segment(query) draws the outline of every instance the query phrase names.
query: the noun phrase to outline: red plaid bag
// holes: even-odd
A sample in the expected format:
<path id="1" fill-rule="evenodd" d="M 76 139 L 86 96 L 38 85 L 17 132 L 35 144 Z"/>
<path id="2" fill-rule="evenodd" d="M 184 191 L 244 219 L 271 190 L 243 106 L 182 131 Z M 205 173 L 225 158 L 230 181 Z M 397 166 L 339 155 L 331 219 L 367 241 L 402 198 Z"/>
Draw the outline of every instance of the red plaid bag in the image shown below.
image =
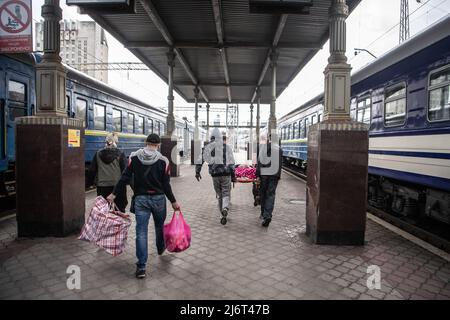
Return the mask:
<path id="1" fill-rule="evenodd" d="M 94 204 L 87 221 L 84 226 L 78 239 L 81 240 L 85 240 L 94 243 L 104 249 L 113 256 L 116 256 L 122 253 L 125 247 L 128 234 L 128 230 L 131 224 L 131 220 L 129 216 L 113 209 L 110 205 L 107 200 L 100 196 L 95 199 Z"/>

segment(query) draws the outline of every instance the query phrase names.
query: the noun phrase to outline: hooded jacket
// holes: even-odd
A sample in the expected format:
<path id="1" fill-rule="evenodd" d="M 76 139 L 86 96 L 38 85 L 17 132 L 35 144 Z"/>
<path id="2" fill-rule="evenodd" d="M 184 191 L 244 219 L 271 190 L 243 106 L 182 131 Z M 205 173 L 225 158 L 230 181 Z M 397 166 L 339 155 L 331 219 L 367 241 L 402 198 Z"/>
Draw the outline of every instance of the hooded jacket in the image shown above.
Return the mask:
<path id="1" fill-rule="evenodd" d="M 257 163 L 256 172 L 257 177 L 268 176 L 272 176 L 280 179 L 281 175 L 282 163 L 282 149 L 276 144 L 269 143 L 267 144 L 261 144 Z M 273 152 L 273 157 L 271 156 Z"/>
<path id="2" fill-rule="evenodd" d="M 171 203 L 177 202 L 176 201 L 170 185 L 170 169 L 169 160 L 156 150 L 151 150 L 147 148 L 143 148 L 131 154 L 127 165 L 120 179 L 116 185 L 113 192 L 116 196 L 122 188 L 133 181 L 134 196 L 145 195 L 158 195 L 165 194 Z"/>
<path id="3" fill-rule="evenodd" d="M 232 150 L 230 146 L 223 142 L 222 135 L 216 127 L 213 131 L 211 138 L 211 142 L 203 148 L 202 152 L 201 159 L 198 159 L 196 166 L 196 174 L 200 174 L 203 163 L 206 162 L 208 163 L 209 173 L 212 177 L 227 176 L 231 176 L 233 180 L 235 176 L 234 172 L 235 166 L 235 162 Z"/>
<path id="4" fill-rule="evenodd" d="M 95 182 L 97 186 L 102 187 L 108 187 L 115 186 L 119 180 L 122 173 L 126 166 L 126 155 L 117 148 L 113 147 L 106 147 L 96 152 L 91 162 L 88 172 L 88 177 L 87 182 L 88 186 L 92 185 Z"/>

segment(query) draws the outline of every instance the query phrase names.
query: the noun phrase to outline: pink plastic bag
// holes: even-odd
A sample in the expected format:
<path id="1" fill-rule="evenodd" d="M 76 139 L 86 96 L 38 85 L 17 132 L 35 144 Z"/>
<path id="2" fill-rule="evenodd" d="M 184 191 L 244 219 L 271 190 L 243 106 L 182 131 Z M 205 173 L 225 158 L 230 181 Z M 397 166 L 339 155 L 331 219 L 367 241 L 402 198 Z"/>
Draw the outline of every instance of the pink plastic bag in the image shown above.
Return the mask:
<path id="1" fill-rule="evenodd" d="M 169 252 L 180 252 L 185 250 L 190 247 L 191 239 L 191 231 L 190 227 L 186 222 L 183 217 L 181 211 L 175 211 L 171 220 L 168 224 L 164 225 L 164 237 L 166 248 Z"/>

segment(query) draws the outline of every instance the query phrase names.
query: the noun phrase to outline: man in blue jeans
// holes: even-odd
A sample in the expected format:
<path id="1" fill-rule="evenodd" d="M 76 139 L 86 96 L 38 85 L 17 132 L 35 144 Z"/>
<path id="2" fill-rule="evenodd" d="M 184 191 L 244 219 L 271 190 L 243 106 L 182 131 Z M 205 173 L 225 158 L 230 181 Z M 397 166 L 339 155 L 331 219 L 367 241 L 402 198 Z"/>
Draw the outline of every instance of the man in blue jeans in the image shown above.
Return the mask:
<path id="1" fill-rule="evenodd" d="M 133 180 L 134 188 L 134 208 L 136 219 L 136 254 L 138 261 L 136 271 L 136 277 L 140 279 L 146 277 L 146 265 L 148 258 L 148 225 L 151 214 L 155 223 L 156 243 L 158 255 L 162 255 L 165 250 L 165 246 L 163 234 L 163 229 L 166 216 L 166 196 L 171 203 L 174 210 L 179 210 L 180 208 L 173 194 L 170 184 L 170 171 L 169 160 L 158 151 L 161 142 L 159 136 L 155 134 L 150 134 L 146 140 L 146 147 L 131 154 L 126 168 L 122 174 L 121 178 L 116 185 L 112 194 L 108 196 L 108 200 L 112 203 L 118 192 Z"/>

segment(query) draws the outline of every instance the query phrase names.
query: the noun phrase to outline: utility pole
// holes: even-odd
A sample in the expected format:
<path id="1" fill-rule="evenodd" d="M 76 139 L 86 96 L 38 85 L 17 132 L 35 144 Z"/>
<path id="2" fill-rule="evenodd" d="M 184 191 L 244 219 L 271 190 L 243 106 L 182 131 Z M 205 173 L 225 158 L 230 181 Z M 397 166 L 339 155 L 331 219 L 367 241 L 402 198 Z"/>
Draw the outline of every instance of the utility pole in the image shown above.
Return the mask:
<path id="1" fill-rule="evenodd" d="M 401 43 L 409 39 L 410 35 L 410 31 L 409 12 L 409 0 L 401 0 L 400 17 L 399 39 L 399 43 Z M 421 3 L 423 1 L 421 0 L 416 0 L 417 3 Z"/>
<path id="2" fill-rule="evenodd" d="M 401 43 L 408 39 L 410 35 L 409 26 L 409 0 L 401 0 L 400 17 L 400 26 L 399 43 Z"/>

